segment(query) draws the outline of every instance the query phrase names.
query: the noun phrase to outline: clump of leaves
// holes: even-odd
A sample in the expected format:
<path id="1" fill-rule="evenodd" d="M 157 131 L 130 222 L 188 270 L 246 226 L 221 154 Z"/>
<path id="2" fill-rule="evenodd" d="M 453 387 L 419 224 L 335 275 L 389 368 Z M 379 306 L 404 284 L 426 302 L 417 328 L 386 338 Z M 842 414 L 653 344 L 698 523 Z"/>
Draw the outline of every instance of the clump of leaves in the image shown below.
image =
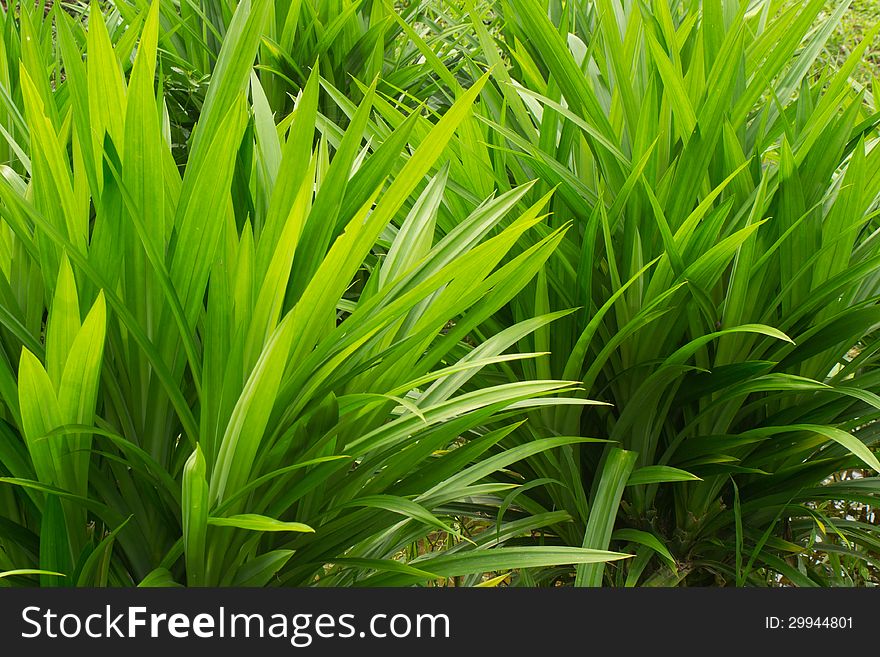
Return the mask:
<path id="1" fill-rule="evenodd" d="M 537 314 L 564 308 L 579 309 L 523 339 L 520 348 L 551 352 L 550 357 L 505 367 L 509 380 L 533 376 L 580 380 L 584 396 L 608 402 L 608 406 L 563 406 L 531 412 L 532 421 L 511 435 L 508 445 L 551 435 L 585 435 L 611 439 L 606 447 L 575 445 L 531 458 L 499 481 L 525 485 L 502 504 L 536 513 L 564 507 L 577 522 L 553 528 L 561 542 L 599 549 L 618 546 L 635 551 L 637 558 L 611 566 L 587 565 L 576 568 L 575 584 L 659 585 L 729 583 L 818 585 L 840 576 L 795 556 L 819 549 L 872 563 L 878 543 L 875 525 L 824 515 L 823 501 L 842 499 L 876 505 L 877 478 L 831 483 L 828 476 L 857 465 L 880 471 L 874 452 L 880 400 L 876 366 L 878 165 L 877 110 L 850 83 L 877 31 L 876 27 L 837 69 L 826 69 L 817 80 L 808 75 L 850 3 L 840 3 L 822 20 L 822 0 L 782 6 L 770 2 L 648 3 L 541 3 L 513 0 L 492 5 L 466 3 L 481 49 L 473 53 L 472 75 L 493 66 L 479 112 L 482 148 L 462 138 L 456 146 L 473 154 L 472 168 L 453 180 L 473 191 L 539 179 L 525 203 L 555 187 L 550 228 L 574 220 L 554 255 L 528 288 L 480 328 L 488 333 Z M 551 582 L 559 573 L 550 569 L 543 575 L 528 574 L 523 583 Z"/>
<path id="2" fill-rule="evenodd" d="M 548 196 L 516 212 L 530 184 L 490 198 L 459 217 L 458 229 L 438 240 L 434 228 L 446 192 L 445 148 L 469 112 L 486 79 L 474 83 L 424 134 L 413 136 L 419 110 L 404 119 L 379 147 L 371 146 L 367 123 L 378 97 L 374 86 L 365 89 L 344 132 L 322 122 L 318 111 L 322 93 L 318 69 L 312 71 L 291 112 L 276 122 L 253 64 L 271 11 L 268 0 L 240 3 L 224 35 L 182 172 L 175 163 L 166 98 L 155 89 L 162 9 L 157 1 L 115 41 L 94 8 L 85 34 L 77 21 L 56 10 L 45 23 L 22 8 L 18 80 L 21 105 L 8 93 L 6 108 L 17 131 L 5 128 L 6 143 L 17 159 L 0 180 L 0 346 L 0 566 L 5 584 L 116 585 L 412 584 L 491 571 L 622 558 L 622 553 L 575 548 L 504 545 L 507 539 L 568 517 L 564 511 L 513 520 L 462 542 L 455 554 L 427 553 L 405 565 L 396 559 L 410 545 L 437 529 L 461 536 L 448 518 L 507 486 L 486 480 L 489 475 L 535 453 L 586 440 L 579 437 L 554 437 L 488 453 L 521 422 L 526 410 L 570 395 L 572 383 L 553 379 L 486 384 L 477 377 L 486 366 L 537 355 L 504 353 L 553 314 L 509 327 L 469 351 L 461 348 L 461 339 L 525 287 L 549 258 L 566 231 L 553 230 L 517 253 L 512 249 L 543 222 Z"/>

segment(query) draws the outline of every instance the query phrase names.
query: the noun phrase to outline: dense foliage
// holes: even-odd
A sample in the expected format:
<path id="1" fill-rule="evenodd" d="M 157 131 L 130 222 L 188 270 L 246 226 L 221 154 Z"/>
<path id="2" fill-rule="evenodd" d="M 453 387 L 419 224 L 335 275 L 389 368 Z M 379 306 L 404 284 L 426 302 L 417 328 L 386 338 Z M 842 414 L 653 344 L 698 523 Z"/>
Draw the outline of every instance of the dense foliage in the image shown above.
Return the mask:
<path id="1" fill-rule="evenodd" d="M 61 586 L 278 585 L 853 585 L 875 580 L 880 538 L 876 516 L 880 398 L 879 106 L 863 65 L 880 26 L 828 66 L 829 42 L 851 3 L 774 0 L 519 0 L 398 3 L 380 0 L 116 0 L 95 5 L 20 2 L 2 11 L 0 57 L 0 584 Z"/>

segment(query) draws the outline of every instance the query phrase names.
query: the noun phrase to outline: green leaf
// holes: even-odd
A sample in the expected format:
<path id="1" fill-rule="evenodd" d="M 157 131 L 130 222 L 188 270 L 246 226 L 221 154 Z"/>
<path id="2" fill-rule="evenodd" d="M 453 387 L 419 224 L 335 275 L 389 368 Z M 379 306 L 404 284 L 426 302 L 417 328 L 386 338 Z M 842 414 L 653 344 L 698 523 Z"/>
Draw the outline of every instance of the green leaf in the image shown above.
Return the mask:
<path id="1" fill-rule="evenodd" d="M 294 554 L 294 550 L 285 550 L 281 549 L 259 555 L 245 562 L 238 570 L 232 585 L 238 587 L 262 587 L 268 584 L 277 572 L 281 570 Z"/>
<path id="2" fill-rule="evenodd" d="M 205 565 L 207 525 L 209 520 L 208 487 L 206 480 L 206 462 L 198 444 L 195 450 L 188 459 L 184 467 L 181 506 L 183 525 L 184 548 L 187 572 L 187 583 L 191 586 L 200 586 L 205 583 L 206 571 Z"/>
<path id="3" fill-rule="evenodd" d="M 257 455 L 276 397 L 294 336 L 293 316 L 289 314 L 277 328 L 252 371 L 233 411 L 223 437 L 210 479 L 210 499 L 219 504 L 246 484 L 254 461 Z"/>
<path id="4" fill-rule="evenodd" d="M 10 577 L 34 575 L 61 577 L 67 577 L 62 573 L 36 569 L 14 569 L 0 572 L 0 579 Z"/>
<path id="5" fill-rule="evenodd" d="M 67 524 L 60 500 L 54 496 L 48 498 L 44 507 L 40 532 L 40 570 L 49 573 L 70 573 L 72 569 L 71 547 L 67 531 Z M 40 577 L 41 586 L 54 587 L 67 585 L 65 581 L 48 574 Z"/>
<path id="6" fill-rule="evenodd" d="M 413 519 L 446 532 L 463 540 L 468 540 L 447 524 L 443 522 L 432 513 L 421 505 L 401 497 L 389 495 L 373 495 L 371 496 L 364 496 L 346 504 L 342 507 L 361 507 L 381 509 L 393 512 Z"/>
<path id="7" fill-rule="evenodd" d="M 627 558 L 631 555 L 613 552 L 570 547 L 544 546 L 546 547 L 505 547 L 488 550 L 470 551 L 452 555 L 418 559 L 410 563 L 415 567 L 424 566 L 441 577 L 456 577 L 465 575 L 512 569 L 538 568 L 566 564 L 586 564 L 603 563 Z M 417 576 L 397 575 L 377 575 L 366 579 L 358 584 L 366 586 L 398 586 L 418 582 Z"/>
<path id="8" fill-rule="evenodd" d="M 674 467 L 658 465 L 640 467 L 633 471 L 627 482 L 627 486 L 643 485 L 674 482 L 693 481 L 700 481 L 701 479 L 690 473 Z"/>
<path id="9" fill-rule="evenodd" d="M 43 366 L 31 352 L 24 348 L 21 355 L 18 378 L 19 404 L 21 411 L 23 434 L 39 481 L 46 484 L 63 483 L 64 477 L 57 471 L 66 464 L 61 457 L 61 448 L 55 442 L 39 440 L 62 423 L 62 416 L 54 388 Z"/>
<path id="10" fill-rule="evenodd" d="M 207 521 L 209 525 L 224 527 L 232 527 L 246 530 L 262 532 L 302 532 L 311 533 L 316 531 L 304 523 L 282 521 L 257 514 L 240 514 L 226 517 L 209 517 Z"/>
<path id="11" fill-rule="evenodd" d="M 615 540 L 634 543 L 646 546 L 658 553 L 671 567 L 675 568 L 675 559 L 664 544 L 653 533 L 629 528 L 625 528 L 614 531 L 611 538 Z"/>
<path id="12" fill-rule="evenodd" d="M 174 587 L 181 587 L 183 586 L 175 581 L 170 571 L 165 568 L 159 567 L 149 572 L 140 582 L 137 588 L 150 588 L 155 587 L 159 588 Z"/>
<path id="13" fill-rule="evenodd" d="M 607 548 L 612 535 L 622 494 L 637 458 L 637 453 L 616 448 L 612 448 L 606 452 L 601 471 L 601 478 L 591 501 L 591 507 L 583 542 L 583 547 L 598 550 Z M 589 586 L 596 587 L 601 585 L 604 570 L 603 561 L 598 560 L 594 562 L 583 562 L 577 568 L 575 586 Z"/>

